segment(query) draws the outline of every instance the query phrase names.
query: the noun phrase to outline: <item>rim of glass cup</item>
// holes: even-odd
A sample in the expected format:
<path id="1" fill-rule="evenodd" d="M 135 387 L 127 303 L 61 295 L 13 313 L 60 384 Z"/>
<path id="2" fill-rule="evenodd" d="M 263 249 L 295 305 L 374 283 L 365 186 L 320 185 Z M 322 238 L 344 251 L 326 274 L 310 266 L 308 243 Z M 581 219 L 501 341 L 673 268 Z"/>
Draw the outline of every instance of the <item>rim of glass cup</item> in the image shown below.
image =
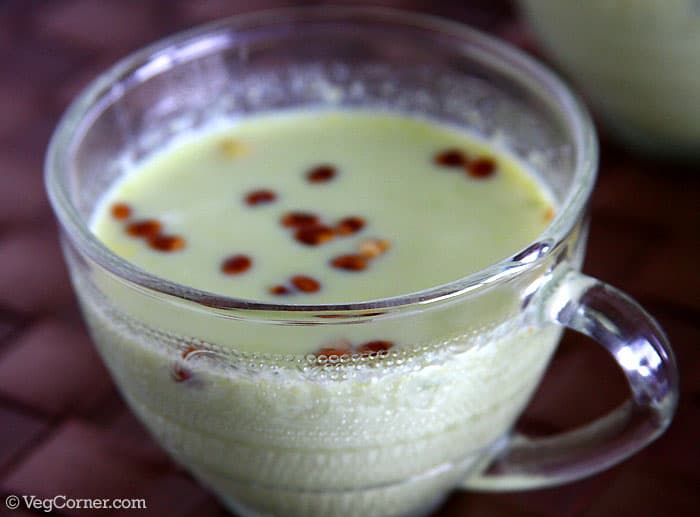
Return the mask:
<path id="1" fill-rule="evenodd" d="M 309 313 L 343 312 L 346 317 L 355 311 L 359 317 L 367 310 L 382 309 L 383 314 L 463 296 L 483 286 L 506 280 L 544 261 L 572 229 L 584 211 L 595 181 L 598 161 L 598 146 L 591 118 L 582 103 L 554 73 L 520 50 L 465 25 L 434 16 L 378 7 L 324 7 L 312 6 L 267 10 L 234 16 L 208 23 L 159 40 L 126 56 L 92 81 L 69 106 L 61 118 L 50 140 L 45 163 L 45 182 L 50 201 L 59 221 L 79 251 L 116 276 L 147 289 L 214 308 L 249 311 Z M 557 107 L 571 133 L 574 152 L 575 170 L 572 186 L 554 218 L 540 235 L 526 246 L 508 257 L 485 268 L 450 282 L 419 291 L 396 296 L 357 302 L 322 304 L 273 303 L 226 296 L 180 284 L 149 273 L 112 252 L 94 235 L 72 201 L 68 179 L 70 158 L 81 129 L 98 107 L 113 101 L 127 88 L 114 90 L 114 85 L 144 80 L 184 60 L 194 59 L 214 50 L 237 44 L 237 33 L 285 22 L 325 22 L 329 21 L 385 23 L 395 28 L 406 27 L 456 37 L 469 46 L 468 52 L 495 66 L 518 73 L 518 80 L 539 84 Z M 182 60 L 162 58 L 167 55 L 176 55 Z"/>

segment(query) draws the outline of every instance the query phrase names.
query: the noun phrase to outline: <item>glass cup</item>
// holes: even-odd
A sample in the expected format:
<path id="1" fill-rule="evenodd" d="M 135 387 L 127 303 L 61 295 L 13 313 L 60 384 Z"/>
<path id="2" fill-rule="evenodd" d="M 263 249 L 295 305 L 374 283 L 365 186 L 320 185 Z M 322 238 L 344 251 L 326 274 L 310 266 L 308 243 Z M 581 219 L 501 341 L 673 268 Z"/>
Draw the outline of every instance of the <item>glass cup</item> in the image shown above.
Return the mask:
<path id="1" fill-rule="evenodd" d="M 126 401 L 163 447 L 234 511 L 244 515 L 425 515 L 453 489 L 511 490 L 551 486 L 587 476 L 619 462 L 658 437 L 671 421 L 678 395 L 676 366 L 666 337 L 650 316 L 631 299 L 608 285 L 580 273 L 586 238 L 586 210 L 597 168 L 597 145 L 589 116 L 564 85 L 547 70 L 518 51 L 464 26 L 425 16 L 368 8 L 317 8 L 267 12 L 228 19 L 168 38 L 119 62 L 87 88 L 66 112 L 50 144 L 46 165 L 47 188 L 61 227 L 62 242 L 72 279 L 93 339 Z M 219 120 L 284 109 L 322 106 L 402 111 L 465 127 L 497 142 L 535 169 L 554 194 L 559 212 L 537 241 L 490 267 L 450 283 L 393 298 L 335 305 L 274 304 L 224 297 L 171 282 L 141 270 L 108 250 L 89 230 L 89 221 L 98 200 L 132 165 L 188 130 Z M 632 398 L 608 415 L 580 429 L 544 439 L 528 439 L 510 430 L 539 382 L 565 327 L 591 336 L 616 359 L 630 383 Z M 307 354 L 341 337 L 355 343 L 382 338 L 401 344 L 388 352 L 348 356 Z M 275 354 L 276 345 L 282 342 L 299 353 Z"/>
<path id="2" fill-rule="evenodd" d="M 610 134 L 632 149 L 663 157 L 695 161 L 700 160 L 700 85 L 700 3 L 696 0 L 679 0 L 671 1 L 643 0 L 631 1 L 589 0 L 582 2 L 563 2 L 559 0 L 518 0 L 521 11 L 550 57 L 581 87 Z"/>

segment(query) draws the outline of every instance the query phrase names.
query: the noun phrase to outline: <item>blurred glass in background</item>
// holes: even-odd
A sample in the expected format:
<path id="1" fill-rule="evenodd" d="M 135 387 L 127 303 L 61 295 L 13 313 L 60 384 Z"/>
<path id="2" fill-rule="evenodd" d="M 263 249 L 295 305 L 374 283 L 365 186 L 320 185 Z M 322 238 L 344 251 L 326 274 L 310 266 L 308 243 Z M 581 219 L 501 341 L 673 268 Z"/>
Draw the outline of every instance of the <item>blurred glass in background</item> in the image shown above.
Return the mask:
<path id="1" fill-rule="evenodd" d="M 583 92 L 609 133 L 628 147 L 659 156 L 700 160 L 700 0 L 518 0 L 522 14 L 534 31 L 546 54 L 553 59 Z"/>

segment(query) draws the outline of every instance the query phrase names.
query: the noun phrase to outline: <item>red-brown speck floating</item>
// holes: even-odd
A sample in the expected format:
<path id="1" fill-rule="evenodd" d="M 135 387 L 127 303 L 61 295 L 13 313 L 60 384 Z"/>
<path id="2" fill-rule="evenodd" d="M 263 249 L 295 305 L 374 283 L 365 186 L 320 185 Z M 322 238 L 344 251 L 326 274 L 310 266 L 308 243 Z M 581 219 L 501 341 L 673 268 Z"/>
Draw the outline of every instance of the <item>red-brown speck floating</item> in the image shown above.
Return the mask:
<path id="1" fill-rule="evenodd" d="M 123 220 L 127 219 L 131 216 L 132 210 L 130 206 L 124 203 L 114 203 L 111 208 L 111 214 L 113 218 L 119 220 Z"/>
<path id="2" fill-rule="evenodd" d="M 280 222 L 284 227 L 295 228 L 300 228 L 305 226 L 316 225 L 320 219 L 318 215 L 307 212 L 300 212 L 287 212 L 282 218 Z"/>
<path id="3" fill-rule="evenodd" d="M 364 256 L 356 254 L 348 254 L 336 257 L 330 262 L 333 267 L 349 271 L 361 271 L 367 268 L 367 260 Z"/>
<path id="4" fill-rule="evenodd" d="M 126 228 L 127 233 L 132 236 L 142 238 L 149 238 L 157 236 L 160 232 L 162 227 L 161 223 L 153 219 L 136 221 L 128 225 Z"/>
<path id="5" fill-rule="evenodd" d="M 287 287 L 284 285 L 279 284 L 281 285 L 276 285 L 269 288 L 269 292 L 270 294 L 280 296 L 287 295 L 291 294 L 291 290 Z"/>
<path id="6" fill-rule="evenodd" d="M 149 237 L 148 240 L 150 246 L 154 249 L 164 252 L 170 252 L 182 249 L 185 245 L 185 240 L 181 236 L 157 234 Z"/>
<path id="7" fill-rule="evenodd" d="M 302 275 L 296 275 L 290 279 L 291 284 L 299 291 L 307 293 L 311 293 L 319 291 L 321 284 L 315 279 L 311 277 Z"/>
<path id="8" fill-rule="evenodd" d="M 389 249 L 390 245 L 389 241 L 382 239 L 371 238 L 373 239 L 367 239 L 361 242 L 357 247 L 358 253 L 368 259 L 373 259 L 378 257 L 385 253 Z"/>
<path id="9" fill-rule="evenodd" d="M 445 167 L 451 167 L 455 168 L 459 167 L 463 167 L 468 163 L 468 159 L 464 152 L 458 149 L 447 149 L 435 155 L 434 162 L 438 165 Z"/>
<path id="10" fill-rule="evenodd" d="M 471 177 L 478 178 L 486 178 L 494 174 L 497 165 L 493 159 L 487 157 L 483 157 L 472 161 L 467 166 L 467 172 Z"/>
<path id="11" fill-rule="evenodd" d="M 249 193 L 245 196 L 245 201 L 247 205 L 254 206 L 264 204 L 269 204 L 274 202 L 277 198 L 276 193 L 270 190 L 264 189 L 259 189 L 261 190 L 256 190 Z"/>
<path id="12" fill-rule="evenodd" d="M 307 172 L 307 180 L 312 183 L 320 183 L 327 182 L 331 180 L 335 177 L 337 171 L 334 166 L 323 164 L 325 165 L 320 165 L 313 168 Z"/>
<path id="13" fill-rule="evenodd" d="M 192 372 L 188 369 L 176 363 L 171 370 L 171 376 L 175 382 L 183 382 L 189 380 L 192 376 Z"/>
<path id="14" fill-rule="evenodd" d="M 188 345 L 183 351 L 181 355 L 183 359 L 187 359 L 190 355 L 196 352 L 204 350 L 204 348 L 192 345 Z"/>
<path id="15" fill-rule="evenodd" d="M 379 354 L 386 352 L 395 346 L 393 342 L 384 340 L 376 340 L 367 342 L 354 348 L 349 342 L 342 340 L 327 344 L 318 350 L 314 355 L 327 357 L 336 356 L 341 357 L 352 354 L 354 352 L 364 355 Z"/>
<path id="16" fill-rule="evenodd" d="M 352 354 L 350 353 L 352 352 L 348 349 L 330 347 L 321 348 L 315 355 L 320 356 L 330 357 L 333 356 L 341 357 Z"/>
<path id="17" fill-rule="evenodd" d="M 554 218 L 555 214 L 555 213 L 554 209 L 550 206 L 551 207 L 548 207 L 545 213 L 545 219 L 546 221 L 550 221 Z"/>
<path id="18" fill-rule="evenodd" d="M 328 226 L 316 224 L 317 225 L 311 225 L 303 226 L 297 229 L 293 237 L 300 243 L 310 246 L 316 246 L 327 242 L 331 240 L 335 237 L 335 231 Z"/>
<path id="19" fill-rule="evenodd" d="M 335 228 L 336 233 L 339 235 L 345 236 L 354 234 L 360 231 L 365 227 L 365 223 L 364 219 L 358 216 L 350 216 L 345 218 L 338 222 Z"/>
<path id="20" fill-rule="evenodd" d="M 357 351 L 362 354 L 375 353 L 387 351 L 393 347 L 395 344 L 389 341 L 379 340 L 375 340 L 363 344 L 358 347 Z"/>
<path id="21" fill-rule="evenodd" d="M 238 254 L 239 255 L 234 255 L 224 260 L 221 265 L 221 270 L 224 274 L 231 275 L 235 275 L 243 273 L 252 267 L 252 259 L 246 255 Z"/>
<path id="22" fill-rule="evenodd" d="M 367 312 L 356 316 L 356 317 L 360 317 L 362 318 L 379 316 L 385 314 L 385 312 L 383 311 L 376 311 L 372 312 Z"/>

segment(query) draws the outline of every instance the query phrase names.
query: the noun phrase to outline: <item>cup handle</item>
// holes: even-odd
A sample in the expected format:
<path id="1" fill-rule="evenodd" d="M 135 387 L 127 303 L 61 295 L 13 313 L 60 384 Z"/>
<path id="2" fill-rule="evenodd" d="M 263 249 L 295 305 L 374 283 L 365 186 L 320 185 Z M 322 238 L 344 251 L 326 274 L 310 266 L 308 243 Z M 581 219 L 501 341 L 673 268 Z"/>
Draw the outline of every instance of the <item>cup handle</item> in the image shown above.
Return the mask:
<path id="1" fill-rule="evenodd" d="M 545 287 L 542 317 L 547 321 L 575 330 L 594 339 L 612 355 L 623 370 L 632 392 L 631 398 L 606 415 L 580 428 L 550 437 L 531 439 L 517 433 L 502 440 L 489 460 L 488 466 L 482 473 L 467 479 L 463 488 L 492 491 L 533 489 L 554 486 L 592 475 L 624 460 L 657 438 L 670 425 L 678 400 L 678 373 L 673 353 L 667 338 L 657 323 L 643 308 L 624 293 L 598 280 L 574 271 L 567 271 L 552 288 Z"/>

